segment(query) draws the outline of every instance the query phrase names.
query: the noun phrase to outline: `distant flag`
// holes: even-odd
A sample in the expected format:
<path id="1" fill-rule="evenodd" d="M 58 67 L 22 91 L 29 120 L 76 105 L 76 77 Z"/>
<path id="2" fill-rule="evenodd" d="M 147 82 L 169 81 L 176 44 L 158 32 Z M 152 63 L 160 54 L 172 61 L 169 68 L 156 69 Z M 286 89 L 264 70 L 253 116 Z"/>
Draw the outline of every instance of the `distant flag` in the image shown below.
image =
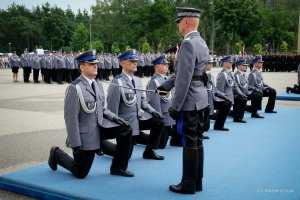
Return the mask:
<path id="1" fill-rule="evenodd" d="M 244 60 L 245 56 L 245 45 L 243 45 L 242 50 L 242 57 Z"/>

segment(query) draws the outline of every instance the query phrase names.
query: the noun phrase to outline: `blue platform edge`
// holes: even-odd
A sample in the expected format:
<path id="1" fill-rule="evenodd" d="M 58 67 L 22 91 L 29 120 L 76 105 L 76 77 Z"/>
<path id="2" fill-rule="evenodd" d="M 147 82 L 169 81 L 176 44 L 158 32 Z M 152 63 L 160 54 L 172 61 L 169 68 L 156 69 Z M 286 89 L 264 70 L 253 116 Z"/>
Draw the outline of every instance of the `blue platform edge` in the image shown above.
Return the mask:
<path id="1" fill-rule="evenodd" d="M 2 177 L 0 177 L 0 187 L 1 189 L 17 193 L 26 195 L 27 196 L 34 197 L 40 199 L 44 199 L 61 200 L 65 200 L 78 199 L 78 197 L 67 194 L 60 194 L 56 191 L 52 191 L 48 189 L 46 190 L 35 185 L 30 185 Z"/>
<path id="2" fill-rule="evenodd" d="M 68 171 L 58 166 L 58 171 L 52 171 L 46 162 L 32 167 L 0 176 L 0 188 L 7 190 L 42 199 L 99 199 L 108 200 L 131 199 L 192 200 L 196 199 L 213 200 L 234 200 L 247 199 L 263 200 L 300 199 L 300 164 L 299 153 L 300 137 L 299 128 L 300 108 L 276 108 L 278 114 L 259 113 L 264 119 L 252 119 L 249 113 L 245 113 L 246 124 L 233 123 L 231 118 L 227 118 L 225 126 L 231 130 L 225 133 L 211 130 L 206 133 L 211 139 L 204 141 L 205 160 L 204 168 L 203 191 L 194 195 L 183 195 L 170 192 L 167 187 L 171 184 L 176 184 L 180 182 L 182 171 L 182 148 L 168 146 L 162 150 L 157 150 L 157 154 L 165 156 L 166 160 L 162 161 L 145 160 L 141 158 L 145 146 L 138 146 L 134 147 L 134 153 L 129 163 L 129 169 L 135 173 L 135 178 L 128 178 L 110 175 L 109 170 L 112 158 L 106 156 L 96 157 L 89 175 L 84 179 L 77 179 Z"/>
<path id="3" fill-rule="evenodd" d="M 291 101 L 300 101 L 300 94 L 289 93 L 283 92 L 279 92 L 276 97 L 276 100 Z"/>

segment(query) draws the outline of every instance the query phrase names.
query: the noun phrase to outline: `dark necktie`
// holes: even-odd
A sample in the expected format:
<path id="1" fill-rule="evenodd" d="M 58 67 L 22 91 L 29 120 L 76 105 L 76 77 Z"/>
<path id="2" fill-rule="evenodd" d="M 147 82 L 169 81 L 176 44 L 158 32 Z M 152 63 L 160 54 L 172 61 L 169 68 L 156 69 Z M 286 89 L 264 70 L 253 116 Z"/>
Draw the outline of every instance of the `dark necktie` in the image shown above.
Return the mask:
<path id="1" fill-rule="evenodd" d="M 132 79 L 131 81 L 133 86 L 135 89 L 135 82 L 133 78 Z"/>
<path id="2" fill-rule="evenodd" d="M 95 93 L 95 87 L 94 80 L 91 85 L 92 88 Z"/>

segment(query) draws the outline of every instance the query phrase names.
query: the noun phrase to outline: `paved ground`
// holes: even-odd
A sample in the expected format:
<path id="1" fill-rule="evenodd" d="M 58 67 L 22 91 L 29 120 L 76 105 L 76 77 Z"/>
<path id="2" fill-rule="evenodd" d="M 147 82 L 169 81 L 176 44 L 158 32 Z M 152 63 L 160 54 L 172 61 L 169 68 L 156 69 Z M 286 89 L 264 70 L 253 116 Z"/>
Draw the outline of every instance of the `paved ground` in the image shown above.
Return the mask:
<path id="1" fill-rule="evenodd" d="M 59 85 L 54 83 L 50 85 L 42 83 L 38 84 L 22 82 L 22 70 L 19 71 L 19 83 L 13 83 L 12 78 L 11 69 L 0 70 L 0 162 L 0 175 L 35 165 L 39 163 L 47 161 L 50 147 L 57 144 L 69 153 L 72 151 L 64 147 L 66 134 L 63 116 L 63 103 L 65 90 L 68 84 Z M 295 72 L 285 73 L 268 73 L 264 73 L 265 82 L 273 87 L 278 91 L 285 91 L 286 86 L 293 86 L 297 81 L 297 75 Z M 0 200 L 13 199 L 33 199 L 1 190 L 0 191 Z M 295 102 L 277 101 L 276 106 L 300 107 L 300 102 Z M 215 68 L 212 72 L 215 77 L 221 68 Z M 149 78 L 143 78 L 143 83 L 145 87 Z M 107 90 L 108 84 L 104 82 L 104 90 Z"/>

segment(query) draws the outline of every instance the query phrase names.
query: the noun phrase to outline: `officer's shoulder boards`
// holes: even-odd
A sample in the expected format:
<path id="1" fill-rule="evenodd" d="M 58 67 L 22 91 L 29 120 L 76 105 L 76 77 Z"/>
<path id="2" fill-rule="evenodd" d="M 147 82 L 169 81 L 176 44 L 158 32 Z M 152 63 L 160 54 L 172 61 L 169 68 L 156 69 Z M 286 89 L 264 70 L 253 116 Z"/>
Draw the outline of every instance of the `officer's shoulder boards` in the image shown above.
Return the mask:
<path id="1" fill-rule="evenodd" d="M 82 81 L 79 79 L 77 79 L 71 82 L 73 83 L 70 84 L 76 85 L 80 82 Z"/>

